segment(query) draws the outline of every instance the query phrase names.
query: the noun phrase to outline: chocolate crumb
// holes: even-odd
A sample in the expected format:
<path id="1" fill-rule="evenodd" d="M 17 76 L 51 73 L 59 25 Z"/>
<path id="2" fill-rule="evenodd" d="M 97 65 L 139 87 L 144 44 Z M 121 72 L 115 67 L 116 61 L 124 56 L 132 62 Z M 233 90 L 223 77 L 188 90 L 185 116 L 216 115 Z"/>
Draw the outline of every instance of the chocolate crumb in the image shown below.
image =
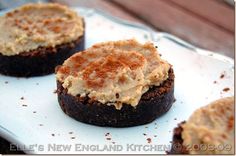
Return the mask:
<path id="1" fill-rule="evenodd" d="M 115 142 L 112 142 L 112 144 L 115 144 Z"/>
<path id="2" fill-rule="evenodd" d="M 223 74 L 221 74 L 220 77 L 222 79 L 226 76 Z"/>
<path id="3" fill-rule="evenodd" d="M 177 118 L 174 118 L 174 120 L 177 120 Z"/>
<path id="4" fill-rule="evenodd" d="M 55 136 L 55 134 L 50 134 L 53 136 Z"/>
<path id="5" fill-rule="evenodd" d="M 22 100 L 24 100 L 24 97 L 19 98 Z"/>
<path id="6" fill-rule="evenodd" d="M 33 113 L 36 113 L 36 111 L 33 111 Z"/>
<path id="7" fill-rule="evenodd" d="M 39 83 L 36 83 L 36 85 L 39 85 Z"/>
<path id="8" fill-rule="evenodd" d="M 69 134 L 73 134 L 73 132 L 69 132 Z"/>
<path id="9" fill-rule="evenodd" d="M 27 107 L 27 105 L 25 104 L 21 105 L 24 107 Z"/>
<path id="10" fill-rule="evenodd" d="M 39 126 L 43 126 L 43 124 L 39 124 Z"/>
<path id="11" fill-rule="evenodd" d="M 149 128 L 147 126 L 144 128 Z"/>
<path id="12" fill-rule="evenodd" d="M 225 92 L 226 92 L 230 90 L 231 89 L 227 87 L 222 90 Z"/>
<path id="13" fill-rule="evenodd" d="M 115 94 L 117 99 L 119 98 L 119 93 L 117 93 Z"/>
<path id="14" fill-rule="evenodd" d="M 216 81 L 212 82 L 215 84 L 218 82 Z"/>
<path id="15" fill-rule="evenodd" d="M 176 102 L 176 100 L 175 98 L 173 102 Z"/>
<path id="16" fill-rule="evenodd" d="M 5 84 L 8 84 L 10 82 L 6 81 L 5 80 Z"/>
<path id="17" fill-rule="evenodd" d="M 71 139 L 75 139 L 75 137 L 71 137 Z"/>
<path id="18" fill-rule="evenodd" d="M 105 136 L 111 135 L 110 134 L 110 133 L 106 133 Z"/>
<path id="19" fill-rule="evenodd" d="M 144 133 L 143 133 L 144 136 L 148 135 Z"/>
<path id="20" fill-rule="evenodd" d="M 157 135 L 154 135 L 154 137 L 157 137 Z"/>
<path id="21" fill-rule="evenodd" d="M 155 48 L 158 48 L 158 46 L 155 46 Z"/>
<path id="22" fill-rule="evenodd" d="M 111 138 L 106 138 L 107 140 L 111 140 Z"/>
<path id="23" fill-rule="evenodd" d="M 55 89 L 53 93 L 56 94 L 57 93 L 57 89 Z"/>
<path id="24" fill-rule="evenodd" d="M 151 141 L 151 138 L 147 138 L 148 143 L 151 143 L 152 139 Z"/>

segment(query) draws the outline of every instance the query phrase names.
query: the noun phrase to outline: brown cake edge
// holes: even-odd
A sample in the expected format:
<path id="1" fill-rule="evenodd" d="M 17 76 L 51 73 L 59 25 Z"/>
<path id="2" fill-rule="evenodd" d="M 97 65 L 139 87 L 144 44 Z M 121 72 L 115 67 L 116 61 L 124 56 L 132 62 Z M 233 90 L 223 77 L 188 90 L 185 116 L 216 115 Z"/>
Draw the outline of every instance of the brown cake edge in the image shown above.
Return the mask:
<path id="1" fill-rule="evenodd" d="M 174 128 L 173 132 L 172 145 L 170 151 L 167 151 L 167 154 L 189 154 L 188 150 L 187 149 L 183 144 L 182 134 L 183 130 L 182 125 L 186 122 L 184 121 L 180 123 L 179 123 L 177 127 L 175 128 Z"/>
<path id="2" fill-rule="evenodd" d="M 143 94 L 139 103 L 135 108 L 127 104 L 123 104 L 121 110 L 117 110 L 113 105 L 109 106 L 93 100 L 88 97 L 73 96 L 67 93 L 67 89 L 63 88 L 62 83 L 57 80 L 57 86 L 58 100 L 61 107 L 64 112 L 73 118 L 77 120 L 82 122 L 100 126 L 121 127 L 126 127 L 146 124 L 151 122 L 168 111 L 171 107 L 174 101 L 174 72 L 172 68 L 169 71 L 169 78 L 165 81 L 158 87 L 154 86 L 147 91 L 147 92 Z"/>

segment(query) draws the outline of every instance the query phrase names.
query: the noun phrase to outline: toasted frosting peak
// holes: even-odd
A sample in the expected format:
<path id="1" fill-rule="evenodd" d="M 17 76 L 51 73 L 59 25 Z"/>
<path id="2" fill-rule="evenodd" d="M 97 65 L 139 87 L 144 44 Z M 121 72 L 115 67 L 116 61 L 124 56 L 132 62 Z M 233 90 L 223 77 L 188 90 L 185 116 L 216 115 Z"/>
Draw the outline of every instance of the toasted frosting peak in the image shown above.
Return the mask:
<path id="1" fill-rule="evenodd" d="M 133 106 L 137 105 L 143 93 L 144 93 L 152 86 L 157 86 L 159 85 L 168 78 L 168 73 L 170 66 L 168 63 L 161 59 L 154 46 L 152 43 L 141 44 L 134 40 L 126 40 L 122 41 L 99 43 L 84 51 L 78 53 L 67 59 L 57 72 L 57 79 L 63 83 L 63 87 L 68 89 L 68 94 L 84 96 L 88 95 L 89 97 L 102 103 L 115 104 L 119 110 L 120 108 L 120 103 L 130 104 Z"/>
<path id="2" fill-rule="evenodd" d="M 184 141 L 183 143 L 185 147 L 192 148 L 189 150 L 190 154 L 234 154 L 234 138 L 235 140 L 234 133 L 234 97 L 227 97 L 229 98 L 224 98 L 216 101 L 210 104 L 195 111 L 186 123 L 182 125 L 183 128 L 182 137 Z"/>
<path id="3" fill-rule="evenodd" d="M 29 4 L 25 5 L 5 14 L 4 16 L 0 17 L 0 52 L 4 55 L 16 55 L 23 52 L 28 52 L 32 50 L 36 49 L 40 47 L 54 47 L 61 44 L 70 42 L 75 40 L 83 34 L 83 22 L 82 18 L 78 16 L 75 12 L 71 10 L 67 7 L 62 5 L 51 3 L 38 3 L 36 4 Z"/>

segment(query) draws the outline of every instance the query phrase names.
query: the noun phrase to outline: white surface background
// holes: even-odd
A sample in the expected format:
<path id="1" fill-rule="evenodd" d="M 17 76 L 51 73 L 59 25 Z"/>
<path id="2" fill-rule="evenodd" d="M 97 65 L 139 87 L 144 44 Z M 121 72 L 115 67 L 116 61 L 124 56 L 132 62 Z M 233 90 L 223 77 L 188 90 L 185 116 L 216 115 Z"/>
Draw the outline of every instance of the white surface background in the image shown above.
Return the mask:
<path id="1" fill-rule="evenodd" d="M 227 96 L 233 96 L 234 90 L 234 77 L 233 65 L 227 62 L 216 59 L 212 56 L 202 55 L 181 46 L 172 41 L 165 38 L 161 38 L 155 44 L 159 47 L 158 49 L 164 59 L 168 60 L 173 66 L 176 78 L 175 81 L 175 93 L 176 101 L 170 111 L 150 124 L 128 128 L 117 128 L 99 127 L 78 122 L 64 114 L 60 108 L 54 91 L 56 88 L 55 74 L 46 76 L 30 78 L 17 78 L 0 75 L 0 135 L 20 145 L 24 144 L 27 149 L 31 144 L 34 150 L 27 153 L 103 153 L 156 153 L 160 154 L 166 152 L 157 150 L 149 151 L 143 149 L 134 151 L 127 151 L 127 144 L 146 145 L 170 145 L 173 129 L 180 122 L 187 119 L 195 109 L 207 104 L 212 101 Z M 86 48 L 95 43 L 103 41 L 130 38 L 135 38 L 141 42 L 151 40 L 150 32 L 141 29 L 119 24 L 105 17 L 93 12 L 88 13 L 84 10 L 80 10 L 80 13 L 85 16 L 86 22 Z M 75 144 L 92 145 L 98 145 L 102 148 L 106 145 L 123 145 L 123 150 L 118 152 L 110 151 L 75 151 Z M 48 144 L 65 145 L 71 146 L 70 151 L 61 152 L 59 147 L 56 151 L 48 150 Z M 222 90 L 227 87 L 231 89 L 227 93 Z M 222 73 L 226 76 L 222 79 L 219 77 Z M 147 138 L 151 138 L 152 142 L 148 143 Z M 38 150 L 41 146 L 45 149 L 42 151 Z M 111 134 L 105 137 L 106 132 Z M 108 141 L 106 138 L 112 138 Z M 216 85 L 213 81 L 217 81 Z M 20 99 L 24 96 L 24 100 Z M 143 133 L 147 134 L 144 137 Z"/>

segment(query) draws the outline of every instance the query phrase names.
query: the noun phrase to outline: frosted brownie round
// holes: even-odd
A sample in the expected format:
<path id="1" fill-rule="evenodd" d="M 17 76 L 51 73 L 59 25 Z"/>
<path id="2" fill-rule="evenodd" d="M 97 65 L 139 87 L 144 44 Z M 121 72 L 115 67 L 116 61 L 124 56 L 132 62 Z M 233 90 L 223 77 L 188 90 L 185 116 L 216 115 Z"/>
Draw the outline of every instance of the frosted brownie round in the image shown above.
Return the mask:
<path id="1" fill-rule="evenodd" d="M 124 127 L 144 124 L 149 123 L 169 110 L 174 100 L 174 74 L 170 64 L 167 62 L 161 59 L 156 49 L 152 43 L 141 44 L 134 40 L 123 40 L 125 41 L 108 42 L 96 44 L 90 48 L 82 52 L 75 54 L 65 61 L 63 65 L 57 68 L 56 74 L 57 80 L 57 85 L 58 99 L 61 107 L 64 112 L 77 120 L 87 123 L 102 126 Z"/>
<path id="2" fill-rule="evenodd" d="M 48 74 L 54 72 L 56 66 L 63 63 L 63 61 L 69 57 L 77 51 L 84 49 L 84 28 L 85 26 L 83 18 L 78 15 L 67 7 L 57 4 L 47 3 L 49 4 L 29 4 L 25 5 L 5 14 L 4 16 L 0 17 L 0 73 L 7 75 L 28 77 L 29 76 L 35 76 Z"/>
<path id="3" fill-rule="evenodd" d="M 174 129 L 174 133 L 171 151 L 168 153 L 173 154 L 234 154 L 234 138 L 235 140 L 234 131 L 234 97 L 227 97 L 213 102 L 210 104 L 195 111 L 190 117 L 188 121 L 180 123 L 177 128 Z"/>

